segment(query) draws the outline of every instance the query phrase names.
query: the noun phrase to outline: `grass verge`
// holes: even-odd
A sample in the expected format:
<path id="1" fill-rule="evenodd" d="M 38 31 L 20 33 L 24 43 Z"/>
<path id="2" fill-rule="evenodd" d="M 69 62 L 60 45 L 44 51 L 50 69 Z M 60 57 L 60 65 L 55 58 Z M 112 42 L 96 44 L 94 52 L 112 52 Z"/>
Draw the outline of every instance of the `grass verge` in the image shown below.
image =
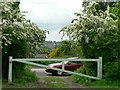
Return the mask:
<path id="1" fill-rule="evenodd" d="M 64 82 L 64 78 L 60 77 L 53 76 L 51 77 L 43 77 L 39 78 L 39 80 L 35 82 L 31 82 L 27 83 L 29 82 L 25 83 L 12 83 L 11 85 L 7 83 L 7 80 L 4 80 L 3 84 L 3 88 L 69 88 L 69 85 L 65 83 L 67 82 Z"/>
<path id="2" fill-rule="evenodd" d="M 70 78 L 75 82 L 80 84 L 84 86 L 86 86 L 90 88 L 120 88 L 119 84 L 120 82 L 120 81 L 113 81 L 104 79 L 100 80 L 93 80 L 89 79 L 85 81 L 80 79 L 78 80 L 77 81 L 77 76 L 76 78 L 73 74 Z M 84 77 L 83 76 L 83 78 L 84 78 Z"/>
<path id="3" fill-rule="evenodd" d="M 111 81 L 103 79 L 104 80 L 93 81 L 95 82 L 88 83 L 88 86 L 95 88 L 120 88 L 120 86 L 117 84 L 120 83 L 120 82 L 116 81 Z"/>

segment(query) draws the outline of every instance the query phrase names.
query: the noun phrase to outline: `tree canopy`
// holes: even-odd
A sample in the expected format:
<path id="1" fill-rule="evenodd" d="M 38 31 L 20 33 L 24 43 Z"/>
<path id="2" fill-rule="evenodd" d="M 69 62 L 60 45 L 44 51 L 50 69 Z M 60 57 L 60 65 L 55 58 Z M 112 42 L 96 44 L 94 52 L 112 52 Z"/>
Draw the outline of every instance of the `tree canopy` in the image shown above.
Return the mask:
<path id="1" fill-rule="evenodd" d="M 75 13 L 76 17 L 72 22 L 71 24 L 61 29 L 60 33 L 61 32 L 62 32 L 64 36 L 65 34 L 70 37 L 71 40 L 77 41 L 80 45 L 82 50 L 83 56 L 83 57 L 88 58 L 97 58 L 101 56 L 103 57 L 103 74 L 106 79 L 112 79 L 117 80 L 118 70 L 118 63 L 120 58 L 119 53 L 120 55 L 120 47 L 119 49 L 120 43 L 120 37 L 119 18 L 119 10 L 118 8 L 120 3 L 118 2 L 117 4 L 117 1 L 113 7 L 112 7 L 109 5 L 108 4 L 107 10 L 102 10 L 102 8 L 95 8 L 101 6 L 100 3 L 97 3 L 93 1 L 93 2 L 86 3 L 88 4 L 82 12 Z M 95 67 L 96 65 L 96 63 L 90 62 L 86 62 L 84 63 L 85 67 L 78 70 L 78 72 L 82 72 L 89 75 L 94 75 L 98 74 L 96 72 L 97 68 Z M 76 76 L 80 80 L 87 81 L 87 79 L 85 78 L 78 77 Z M 113 2 L 112 5 L 114 4 Z"/>
<path id="2" fill-rule="evenodd" d="M 1 26 L 2 26 L 3 44 L 2 42 L 3 49 L 11 44 L 20 40 L 25 40 L 27 41 L 32 52 L 31 54 L 33 54 L 36 52 L 34 51 L 40 49 L 40 47 L 43 41 L 45 41 L 46 33 L 45 35 L 46 31 L 39 28 L 38 27 L 37 25 L 29 20 L 27 20 L 23 17 L 25 16 L 21 14 L 20 11 L 19 7 L 17 6 L 19 6 L 19 2 L 10 2 L 4 3 L 6 2 L 2 3 L 1 2 L 0 6 L 2 9 L 2 22 Z M 3 51 L 3 53 L 7 53 L 7 51 Z"/>

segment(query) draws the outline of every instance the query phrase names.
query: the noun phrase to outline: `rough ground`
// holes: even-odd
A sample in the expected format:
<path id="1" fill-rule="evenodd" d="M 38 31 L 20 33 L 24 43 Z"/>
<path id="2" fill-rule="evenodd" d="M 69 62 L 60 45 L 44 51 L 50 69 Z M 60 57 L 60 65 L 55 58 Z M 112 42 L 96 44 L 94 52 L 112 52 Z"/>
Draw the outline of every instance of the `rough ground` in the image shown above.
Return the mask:
<path id="1" fill-rule="evenodd" d="M 6 83 L 3 83 L 3 88 L 85 88 L 85 87 L 79 84 L 74 82 L 75 81 L 71 81 L 73 80 L 68 77 L 70 76 L 54 76 L 45 72 L 45 69 L 32 69 L 33 72 L 34 70 L 39 78 L 39 80 L 38 81 L 25 84 L 14 84 L 13 82 L 13 85 L 10 85 Z"/>
<path id="2" fill-rule="evenodd" d="M 69 76 L 52 76 L 52 74 L 47 73 L 46 74 L 45 69 L 39 69 L 35 68 L 31 70 L 34 71 L 35 71 L 37 76 L 43 79 L 43 80 L 39 80 L 38 83 L 40 83 L 41 87 L 44 88 L 47 86 L 47 82 L 46 84 L 47 80 L 46 82 L 44 79 L 47 75 L 48 79 L 54 77 L 58 79 L 59 77 L 62 81 L 63 79 L 64 85 L 65 83 L 68 87 L 69 88 L 85 88 L 85 87 L 79 84 L 74 82 L 74 81 L 69 78 Z M 66 88 L 67 88 L 67 87 L 66 86 Z"/>
<path id="3" fill-rule="evenodd" d="M 58 81 L 56 80 L 53 81 L 52 79 L 49 78 L 52 78 L 52 77 L 49 77 L 47 79 L 50 79 L 51 80 L 50 83 L 49 80 L 47 80 L 43 77 L 38 82 L 41 86 L 40 86 L 41 88 L 45 88 L 48 87 L 48 88 L 52 88 L 53 87 L 53 88 L 85 88 L 84 86 L 81 85 L 72 81 L 69 77 L 57 77 L 57 76 L 54 77 L 53 78 L 59 79 Z M 56 86 L 62 84 L 62 86 Z M 49 86 L 49 84 L 51 85 Z M 62 79 L 60 80 L 60 79 Z"/>
<path id="4" fill-rule="evenodd" d="M 65 78 L 64 81 L 66 83 L 68 83 L 69 87 L 72 88 L 85 88 L 85 87 L 77 83 L 76 83 L 69 78 Z"/>

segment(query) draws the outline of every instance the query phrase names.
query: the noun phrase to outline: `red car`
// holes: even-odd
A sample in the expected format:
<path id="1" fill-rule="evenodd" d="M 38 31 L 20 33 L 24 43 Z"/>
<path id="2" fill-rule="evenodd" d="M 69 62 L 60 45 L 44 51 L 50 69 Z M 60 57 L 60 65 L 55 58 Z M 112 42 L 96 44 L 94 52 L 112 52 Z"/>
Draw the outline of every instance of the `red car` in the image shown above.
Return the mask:
<path id="1" fill-rule="evenodd" d="M 79 62 L 79 63 L 74 61 L 64 61 L 65 66 L 65 70 L 73 71 L 82 66 L 84 65 L 82 64 Z M 63 75 L 63 72 L 51 69 L 50 70 L 51 67 L 56 68 L 58 68 L 62 69 L 62 62 L 59 63 L 49 64 L 46 70 L 46 72 L 52 73 L 54 75 Z"/>

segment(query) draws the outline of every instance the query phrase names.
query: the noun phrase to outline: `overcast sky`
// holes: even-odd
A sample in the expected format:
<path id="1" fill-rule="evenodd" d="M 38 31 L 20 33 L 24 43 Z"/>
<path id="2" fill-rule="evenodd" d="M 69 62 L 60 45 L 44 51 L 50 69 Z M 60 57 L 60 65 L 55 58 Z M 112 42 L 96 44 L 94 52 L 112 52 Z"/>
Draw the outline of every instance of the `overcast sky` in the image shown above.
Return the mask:
<path id="1" fill-rule="evenodd" d="M 38 27 L 42 28 L 43 29 L 47 29 L 50 33 L 51 34 L 47 34 L 47 36 L 46 40 L 49 41 L 60 41 L 62 36 L 62 34 L 59 34 L 60 29 L 67 25 L 71 23 L 71 20 L 75 18 L 74 14 L 75 12 L 79 12 L 82 7 L 82 0 L 20 0 L 20 10 L 22 11 L 26 11 L 29 12 L 25 14 L 26 19 L 30 19 L 30 20 L 38 25 Z M 64 40 L 68 38 L 66 37 L 65 37 Z"/>

